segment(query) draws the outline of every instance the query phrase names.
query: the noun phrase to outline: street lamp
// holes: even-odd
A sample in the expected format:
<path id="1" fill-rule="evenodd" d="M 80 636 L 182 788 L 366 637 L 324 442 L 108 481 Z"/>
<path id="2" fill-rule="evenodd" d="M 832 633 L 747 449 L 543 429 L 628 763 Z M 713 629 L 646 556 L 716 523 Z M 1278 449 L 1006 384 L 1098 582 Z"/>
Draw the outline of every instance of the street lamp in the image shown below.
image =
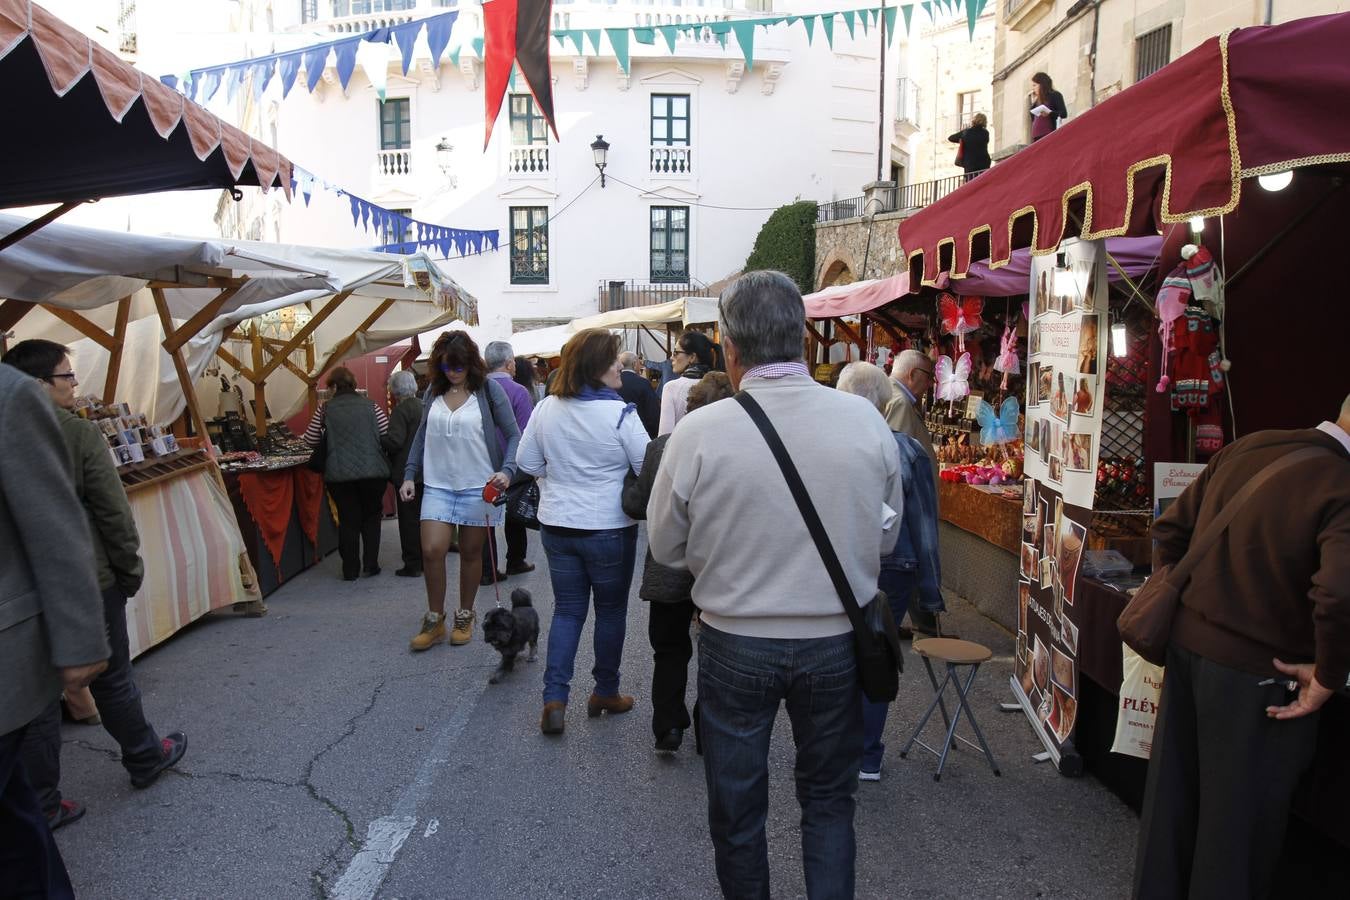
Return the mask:
<path id="1" fill-rule="evenodd" d="M 454 189 L 457 185 L 457 179 L 451 173 L 453 166 L 453 147 L 449 142 L 447 138 L 443 136 L 435 146 L 437 165 L 446 177 L 450 188 Z"/>
<path id="2" fill-rule="evenodd" d="M 599 169 L 601 187 L 605 188 L 605 170 L 607 163 L 607 154 L 610 144 L 603 139 L 603 135 L 597 135 L 596 141 L 592 142 L 590 146 L 593 152 L 595 166 Z"/>

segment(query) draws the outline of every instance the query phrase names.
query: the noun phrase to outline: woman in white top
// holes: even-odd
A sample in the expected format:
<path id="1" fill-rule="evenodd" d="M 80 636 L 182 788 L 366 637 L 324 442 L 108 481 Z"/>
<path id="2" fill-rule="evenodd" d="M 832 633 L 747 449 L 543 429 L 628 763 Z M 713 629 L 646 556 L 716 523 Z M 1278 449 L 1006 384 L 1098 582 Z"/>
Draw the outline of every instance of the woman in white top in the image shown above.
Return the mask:
<path id="1" fill-rule="evenodd" d="M 485 363 L 472 339 L 463 330 L 443 334 L 433 347 L 429 362 L 432 379 L 423 399 L 422 422 L 410 448 L 400 493 L 405 501 L 414 499 L 419 476 L 424 486 L 420 522 L 423 565 L 429 608 L 419 632 L 411 641 L 412 650 L 425 650 L 445 637 L 446 558 L 456 525 L 459 531 L 459 607 L 455 612 L 449 643 L 460 646 L 471 641 L 475 614 L 473 608 L 482 573 L 482 551 L 488 528 L 501 524 L 503 510 L 484 501 L 483 490 L 488 481 L 504 491 L 516 473 L 515 455 L 520 433 L 506 392 L 487 375 Z"/>
<path id="2" fill-rule="evenodd" d="M 541 538 L 548 559 L 554 596 L 554 611 L 548 638 L 541 730 L 546 734 L 562 734 L 574 662 L 592 597 L 597 615 L 594 632 L 595 688 L 587 702 L 588 716 L 630 711 L 634 698 L 619 694 L 619 669 L 625 636 L 627 604 L 635 562 L 637 526 L 621 509 L 622 489 L 628 470 L 640 471 L 649 437 L 633 407 L 620 399 L 619 339 L 604 329 L 590 329 L 574 335 L 565 346 L 551 395 L 535 408 L 519 445 L 519 469 L 539 478 Z"/>
<path id="3" fill-rule="evenodd" d="M 701 333 L 688 331 L 681 336 L 671 358 L 672 369 L 676 376 L 665 385 L 662 392 L 658 436 L 671 433 L 678 422 L 687 412 L 687 400 L 690 389 L 707 373 L 716 367 L 716 354 L 715 347 L 711 340 Z"/>

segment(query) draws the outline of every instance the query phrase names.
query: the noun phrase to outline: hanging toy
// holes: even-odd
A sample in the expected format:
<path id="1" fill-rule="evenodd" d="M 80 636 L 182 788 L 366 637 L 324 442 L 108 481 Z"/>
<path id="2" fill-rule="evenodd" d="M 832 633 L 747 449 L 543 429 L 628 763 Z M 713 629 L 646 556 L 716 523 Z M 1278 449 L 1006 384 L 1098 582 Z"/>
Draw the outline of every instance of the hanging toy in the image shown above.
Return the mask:
<path id="1" fill-rule="evenodd" d="M 1019 404 L 1017 397 L 1011 396 L 1002 401 L 999 414 L 995 416 L 994 408 L 986 401 L 981 399 L 978 405 L 976 419 L 981 426 L 980 441 L 985 446 L 998 445 L 1013 441 L 1018 436 Z"/>
<path id="2" fill-rule="evenodd" d="M 1020 366 L 1017 351 L 1017 333 L 1011 320 L 1005 327 L 1001 342 L 1001 350 L 994 364 L 994 369 L 1003 373 L 1000 389 L 1004 391 L 1008 389 L 1009 375 L 1020 374 Z"/>
<path id="3" fill-rule="evenodd" d="M 949 404 L 949 415 L 954 414 L 954 402 L 964 398 L 970 394 L 969 379 L 972 368 L 972 361 L 969 353 L 962 353 L 954 365 L 950 356 L 943 355 L 938 359 L 935 370 L 936 374 L 935 396 L 937 400 L 946 400 Z"/>
<path id="4" fill-rule="evenodd" d="M 1191 244 L 1187 244 L 1182 247 L 1180 255 L 1185 262 L 1186 273 L 1189 280 L 1193 296 L 1204 305 L 1207 312 L 1215 319 L 1222 321 L 1224 309 L 1224 280 L 1209 250 L 1202 246 Z"/>
<path id="5" fill-rule="evenodd" d="M 1173 326 L 1175 321 L 1183 315 L 1191 297 L 1191 286 L 1183 264 L 1178 266 L 1165 278 L 1157 296 L 1156 307 L 1159 318 L 1159 332 L 1162 344 L 1162 374 L 1155 390 L 1159 393 L 1166 393 L 1171 383 L 1169 357 L 1173 347 Z"/>
<path id="6" fill-rule="evenodd" d="M 957 338 L 957 352 L 965 352 L 964 336 L 979 329 L 982 324 L 983 299 L 979 297 L 967 297 L 959 300 L 955 295 L 945 292 L 939 295 L 939 310 L 942 322 L 942 333 L 953 335 Z"/>

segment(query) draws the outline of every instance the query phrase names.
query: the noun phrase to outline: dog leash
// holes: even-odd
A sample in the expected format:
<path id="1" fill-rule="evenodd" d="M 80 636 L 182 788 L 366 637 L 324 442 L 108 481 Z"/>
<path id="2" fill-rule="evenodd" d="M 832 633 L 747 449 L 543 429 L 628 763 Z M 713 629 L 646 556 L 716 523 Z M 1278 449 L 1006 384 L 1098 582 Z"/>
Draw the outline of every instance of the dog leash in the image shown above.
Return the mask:
<path id="1" fill-rule="evenodd" d="M 490 516 L 485 513 L 485 525 L 487 532 L 485 539 L 488 543 L 489 553 L 489 563 L 495 595 L 495 604 L 498 609 L 504 608 L 500 597 L 500 584 L 497 577 L 497 563 L 496 554 L 493 550 L 495 543 L 495 528 L 490 523 Z"/>

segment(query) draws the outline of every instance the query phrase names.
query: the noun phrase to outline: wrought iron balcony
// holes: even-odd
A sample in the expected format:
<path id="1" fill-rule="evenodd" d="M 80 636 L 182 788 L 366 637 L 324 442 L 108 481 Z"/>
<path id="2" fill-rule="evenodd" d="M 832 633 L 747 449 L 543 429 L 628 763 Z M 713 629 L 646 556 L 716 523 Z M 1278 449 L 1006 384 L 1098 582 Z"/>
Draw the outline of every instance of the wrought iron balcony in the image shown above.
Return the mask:
<path id="1" fill-rule="evenodd" d="M 632 280 L 625 281 L 605 280 L 600 282 L 598 292 L 598 312 L 602 312 L 656 305 L 689 296 L 713 296 L 707 291 L 707 286 L 696 279 L 689 278 L 686 282 L 653 284 Z"/>

